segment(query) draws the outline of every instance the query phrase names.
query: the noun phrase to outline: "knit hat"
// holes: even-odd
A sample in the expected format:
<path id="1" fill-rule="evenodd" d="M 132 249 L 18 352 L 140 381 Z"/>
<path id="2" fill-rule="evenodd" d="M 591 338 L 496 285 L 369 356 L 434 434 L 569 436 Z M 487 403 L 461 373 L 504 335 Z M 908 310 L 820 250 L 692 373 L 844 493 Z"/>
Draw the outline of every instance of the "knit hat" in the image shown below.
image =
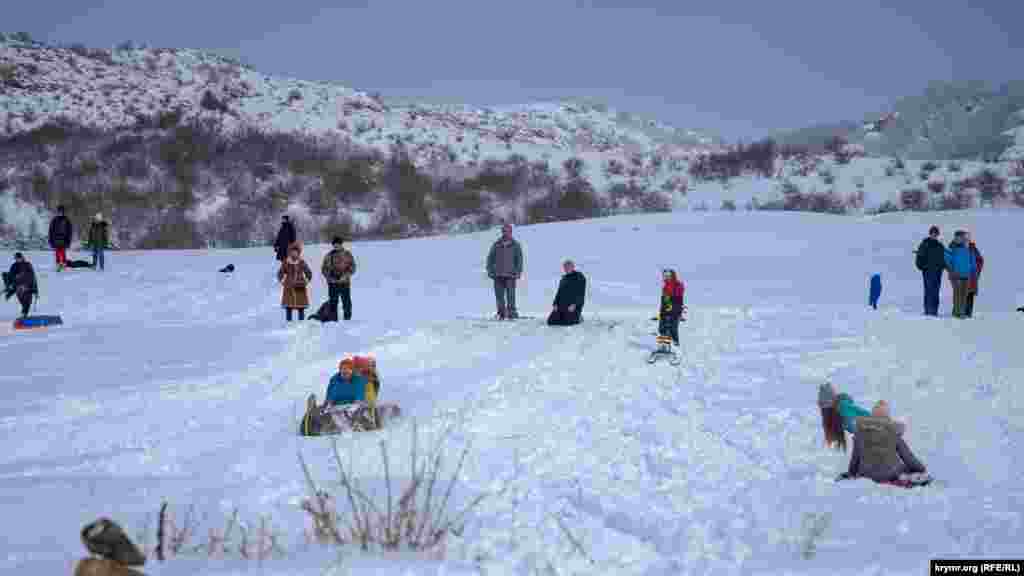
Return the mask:
<path id="1" fill-rule="evenodd" d="M 21 259 L 23 258 L 23 254 L 20 252 L 15 252 L 14 254 L 14 258 L 17 259 Z"/>
<path id="2" fill-rule="evenodd" d="M 835 404 L 836 396 L 835 391 L 830 382 L 827 382 L 819 386 L 817 403 L 820 408 L 827 408 L 831 407 Z"/>
<path id="3" fill-rule="evenodd" d="M 97 213 L 95 216 L 95 220 L 98 222 L 103 220 L 103 218 L 102 213 Z"/>
<path id="4" fill-rule="evenodd" d="M 354 367 L 354 360 L 352 356 L 346 356 L 340 361 L 339 366 L 339 368 L 347 364 L 350 366 Z"/>

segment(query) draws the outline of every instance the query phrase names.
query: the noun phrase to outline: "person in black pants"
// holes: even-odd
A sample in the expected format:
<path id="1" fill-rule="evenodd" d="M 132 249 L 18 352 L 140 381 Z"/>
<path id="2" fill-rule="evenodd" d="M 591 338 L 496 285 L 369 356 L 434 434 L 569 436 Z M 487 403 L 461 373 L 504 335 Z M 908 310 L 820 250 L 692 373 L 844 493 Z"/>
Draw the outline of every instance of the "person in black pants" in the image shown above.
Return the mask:
<path id="1" fill-rule="evenodd" d="M 548 319 L 548 325 L 570 326 L 580 323 L 586 291 L 586 279 L 584 275 L 575 269 L 575 263 L 571 260 L 566 260 L 563 264 L 564 274 L 560 282 L 553 304 L 553 309 Z"/>
<path id="2" fill-rule="evenodd" d="M 669 336 L 675 346 L 679 346 L 679 337 L 678 328 L 684 309 L 684 301 L 685 287 L 673 269 L 664 269 L 663 274 L 663 282 L 658 320 L 659 324 L 658 332 L 660 336 Z"/>
<path id="3" fill-rule="evenodd" d="M 21 317 L 28 316 L 33 299 L 38 293 L 38 287 L 33 267 L 24 257 L 22 253 L 16 252 L 14 256 L 15 261 L 7 272 L 2 275 L 5 287 L 5 298 L 8 299 L 15 294 L 21 306 Z"/>
<path id="4" fill-rule="evenodd" d="M 937 316 L 940 302 L 940 293 L 942 282 L 942 273 L 946 268 L 945 251 L 939 238 L 940 232 L 938 226 L 932 226 L 929 231 L 929 236 L 921 242 L 916 252 L 915 266 L 922 272 L 924 287 L 924 315 Z"/>
<path id="5" fill-rule="evenodd" d="M 344 238 L 336 235 L 332 241 L 332 249 L 325 257 L 322 264 L 321 272 L 328 283 L 329 292 L 328 319 L 321 318 L 322 321 L 338 321 L 338 302 L 340 297 L 343 310 L 343 316 L 345 320 L 350 320 L 352 316 L 351 283 L 351 278 L 356 271 L 356 262 L 351 252 L 343 247 Z"/>

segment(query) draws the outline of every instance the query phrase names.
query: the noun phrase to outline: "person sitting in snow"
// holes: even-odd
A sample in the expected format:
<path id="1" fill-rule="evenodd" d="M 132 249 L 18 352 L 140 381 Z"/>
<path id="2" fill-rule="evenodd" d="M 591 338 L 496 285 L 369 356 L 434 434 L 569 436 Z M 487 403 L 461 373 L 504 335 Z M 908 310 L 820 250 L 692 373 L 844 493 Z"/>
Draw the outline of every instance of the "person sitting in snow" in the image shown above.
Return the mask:
<path id="1" fill-rule="evenodd" d="M 8 272 L 2 274 L 5 287 L 5 299 L 9 299 L 12 295 L 16 295 L 21 307 L 21 318 L 27 317 L 32 303 L 33 297 L 38 295 L 38 286 L 34 269 L 21 252 L 14 253 L 14 261 Z"/>
<path id="2" fill-rule="evenodd" d="M 837 393 L 831 383 L 827 382 L 819 386 L 818 403 L 821 413 L 822 426 L 824 433 L 826 446 L 845 451 L 847 446 L 845 432 L 855 435 L 858 418 L 871 416 L 871 412 L 855 403 L 850 395 L 845 393 Z M 905 425 L 901 422 L 893 421 L 894 426 L 902 435 Z M 879 404 L 883 405 L 888 415 L 888 404 L 882 399 Z"/>
<path id="3" fill-rule="evenodd" d="M 881 401 L 874 406 L 870 415 L 857 418 L 857 433 L 854 437 L 854 446 L 847 472 L 841 475 L 840 479 L 865 477 L 881 483 L 912 479 L 926 474 L 926 468 L 912 452 L 904 439 L 902 428 L 890 418 L 887 402 Z"/>
<path id="4" fill-rule="evenodd" d="M 675 346 L 679 346 L 678 326 L 685 308 L 683 303 L 685 290 L 684 284 L 678 279 L 675 271 L 671 269 L 664 269 L 663 274 L 663 282 L 658 320 L 659 324 L 658 332 L 660 336 L 669 336 Z"/>
<path id="5" fill-rule="evenodd" d="M 551 326 L 559 325 L 564 326 L 574 325 L 580 323 L 586 291 L 586 279 L 584 275 L 575 269 L 575 263 L 571 260 L 566 260 L 563 264 L 564 275 L 560 281 L 553 303 L 553 308 L 547 322 Z"/>

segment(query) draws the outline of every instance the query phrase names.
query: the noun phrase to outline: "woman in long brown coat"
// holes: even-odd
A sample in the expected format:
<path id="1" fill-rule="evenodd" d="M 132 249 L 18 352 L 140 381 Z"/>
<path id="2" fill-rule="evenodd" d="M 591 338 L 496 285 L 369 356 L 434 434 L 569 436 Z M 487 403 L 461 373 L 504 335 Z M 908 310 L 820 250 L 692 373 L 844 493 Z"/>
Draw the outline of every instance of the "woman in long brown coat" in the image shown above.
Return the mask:
<path id="1" fill-rule="evenodd" d="M 278 279 L 282 286 L 282 304 L 286 312 L 286 320 L 290 322 L 292 318 L 292 310 L 298 310 L 298 320 L 304 320 L 304 310 L 309 306 L 308 285 L 313 275 L 310 267 L 301 257 L 301 249 L 296 243 L 289 248 L 288 256 L 282 263 L 277 275 Z"/>

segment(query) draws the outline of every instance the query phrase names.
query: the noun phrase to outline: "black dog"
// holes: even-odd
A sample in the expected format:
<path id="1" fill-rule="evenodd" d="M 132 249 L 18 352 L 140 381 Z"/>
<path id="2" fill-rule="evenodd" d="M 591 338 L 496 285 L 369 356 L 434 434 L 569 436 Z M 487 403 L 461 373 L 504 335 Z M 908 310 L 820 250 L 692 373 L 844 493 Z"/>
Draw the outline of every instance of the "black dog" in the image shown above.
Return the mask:
<path id="1" fill-rule="evenodd" d="M 1017 311 L 1020 312 L 1024 312 L 1024 306 L 1017 308 Z"/>
<path id="2" fill-rule="evenodd" d="M 228 264 L 227 266 L 219 270 L 219 272 L 224 273 L 229 273 L 234 272 L 235 268 L 233 264 Z"/>

